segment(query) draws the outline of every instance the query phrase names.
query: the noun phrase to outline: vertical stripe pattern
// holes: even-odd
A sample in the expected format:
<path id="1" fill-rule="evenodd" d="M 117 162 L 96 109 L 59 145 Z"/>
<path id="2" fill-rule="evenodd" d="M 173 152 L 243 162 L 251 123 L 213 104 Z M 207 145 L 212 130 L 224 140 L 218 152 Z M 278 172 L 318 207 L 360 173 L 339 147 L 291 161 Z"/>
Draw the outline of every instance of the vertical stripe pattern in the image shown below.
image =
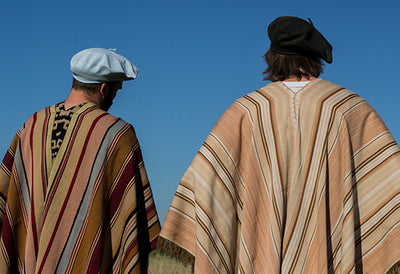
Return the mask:
<path id="1" fill-rule="evenodd" d="M 87 103 L 74 113 L 56 158 L 51 160 L 51 124 L 54 120 L 55 110 L 54 106 L 41 110 L 28 119 L 23 128 L 18 132 L 4 158 L 0 171 L 0 209 L 2 225 L 0 244 L 0 272 L 53 273 L 81 273 L 88 272 L 139 273 L 148 266 L 147 255 L 155 246 L 160 227 L 138 142 L 131 125 L 101 110 L 92 103 Z"/>
<path id="2" fill-rule="evenodd" d="M 179 184 L 160 235 L 165 240 L 171 242 L 195 256 L 194 271 L 201 273 L 386 273 L 400 258 L 400 149 L 381 119 L 368 103 L 355 93 L 327 81 L 319 79 L 311 82 L 295 94 L 281 82 L 272 83 L 237 100 L 222 116 L 202 146 Z"/>

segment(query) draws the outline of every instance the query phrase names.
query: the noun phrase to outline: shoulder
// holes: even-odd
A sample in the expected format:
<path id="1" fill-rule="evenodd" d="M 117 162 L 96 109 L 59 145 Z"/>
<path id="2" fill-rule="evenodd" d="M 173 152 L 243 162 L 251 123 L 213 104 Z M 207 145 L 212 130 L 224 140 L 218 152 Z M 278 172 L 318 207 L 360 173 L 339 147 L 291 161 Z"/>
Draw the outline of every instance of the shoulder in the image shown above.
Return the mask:
<path id="1" fill-rule="evenodd" d="M 343 94 L 347 96 L 363 98 L 360 95 L 353 91 L 347 88 L 327 80 L 319 79 L 315 83 L 311 88 L 324 94 L 324 93 L 328 93 L 330 96 L 334 96 L 338 94 Z"/>
<path id="2" fill-rule="evenodd" d="M 29 117 L 21 127 L 19 130 L 20 134 L 30 128 L 36 124 L 39 118 L 48 116 L 50 114 L 52 106 L 54 108 L 55 105 L 51 106 L 49 106 L 35 112 Z"/>
<path id="3" fill-rule="evenodd" d="M 128 123 L 124 119 L 120 118 L 100 109 L 93 109 L 93 115 L 87 115 L 94 121 L 96 121 L 98 127 L 107 127 L 107 134 L 111 134 L 115 138 L 122 140 L 126 140 L 121 143 L 127 142 L 130 143 L 136 143 L 137 141 L 136 133 L 132 124 Z"/>
<path id="4" fill-rule="evenodd" d="M 263 105 L 266 104 L 266 98 L 261 94 L 259 89 L 246 94 L 237 99 L 227 108 L 219 119 L 213 131 L 220 127 L 226 127 L 231 128 L 235 125 L 241 125 L 249 123 L 253 124 L 255 120 L 256 120 L 261 109 L 264 109 Z"/>
<path id="5" fill-rule="evenodd" d="M 355 109 L 359 109 L 359 108 L 371 110 L 373 111 L 373 109 L 367 101 L 366 99 L 361 96 L 357 93 L 349 89 L 336 84 L 325 80 L 321 80 L 315 88 L 318 89 L 324 89 L 328 91 L 326 97 L 325 101 L 327 102 L 326 105 L 330 105 L 332 108 L 336 109 L 344 115 L 350 112 Z"/>
<path id="6" fill-rule="evenodd" d="M 271 83 L 265 86 L 250 92 L 243 96 L 239 98 L 232 104 L 230 108 L 244 115 L 251 117 L 256 117 L 262 112 L 266 111 L 271 105 L 275 101 L 284 93 L 282 91 L 283 87 L 276 82 L 275 83 Z"/>

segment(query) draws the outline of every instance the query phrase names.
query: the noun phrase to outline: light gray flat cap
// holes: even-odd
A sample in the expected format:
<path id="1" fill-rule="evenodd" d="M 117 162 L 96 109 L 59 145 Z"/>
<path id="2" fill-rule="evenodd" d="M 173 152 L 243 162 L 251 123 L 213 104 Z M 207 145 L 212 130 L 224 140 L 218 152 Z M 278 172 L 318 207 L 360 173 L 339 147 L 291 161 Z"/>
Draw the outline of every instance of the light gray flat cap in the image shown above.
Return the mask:
<path id="1" fill-rule="evenodd" d="M 91 48 L 89 49 L 83 50 L 74 55 L 71 60 L 71 70 L 75 79 L 83 83 L 101 83 L 115 81 L 126 81 L 135 79 L 139 69 L 127 59 L 111 50 L 100 48 Z"/>

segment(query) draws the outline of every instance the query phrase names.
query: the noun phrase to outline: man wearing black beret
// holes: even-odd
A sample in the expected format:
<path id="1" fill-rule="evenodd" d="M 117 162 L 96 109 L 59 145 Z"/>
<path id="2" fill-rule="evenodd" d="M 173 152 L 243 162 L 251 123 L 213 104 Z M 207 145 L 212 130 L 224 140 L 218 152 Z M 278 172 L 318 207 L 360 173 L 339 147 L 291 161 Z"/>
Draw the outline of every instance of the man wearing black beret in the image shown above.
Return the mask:
<path id="1" fill-rule="evenodd" d="M 206 140 L 181 180 L 160 234 L 159 248 L 177 254 L 194 262 L 194 272 L 202 273 L 384 273 L 400 260 L 400 149 L 387 128 L 373 108 L 361 97 L 353 92 L 319 77 L 323 70 L 323 62 L 332 63 L 332 47 L 312 23 L 296 17 L 278 17 L 267 27 L 271 45 L 265 56 L 268 67 L 264 73 L 271 83 L 239 99 L 226 110 Z"/>
<path id="2" fill-rule="evenodd" d="M 34 113 L 18 131 L 2 162 L 0 172 L 0 216 L 1 236 L 0 273 L 147 273 L 148 253 L 154 249 L 160 227 L 144 165 L 139 144 L 132 125 L 107 112 L 123 82 L 135 79 L 138 69 L 129 60 L 113 51 L 100 48 L 91 48 L 78 52 L 71 60 L 71 70 L 73 74 L 72 90 L 66 100 Z"/>

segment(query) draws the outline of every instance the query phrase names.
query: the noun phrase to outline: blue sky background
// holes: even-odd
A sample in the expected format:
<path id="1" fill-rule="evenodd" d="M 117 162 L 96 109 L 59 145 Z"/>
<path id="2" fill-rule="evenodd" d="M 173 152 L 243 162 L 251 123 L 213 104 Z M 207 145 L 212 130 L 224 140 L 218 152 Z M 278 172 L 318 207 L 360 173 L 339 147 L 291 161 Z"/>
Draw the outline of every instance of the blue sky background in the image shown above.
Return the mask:
<path id="1" fill-rule="evenodd" d="M 136 80 L 125 83 L 109 112 L 133 124 L 140 142 L 160 218 L 163 222 L 179 181 L 206 137 L 224 110 L 236 99 L 266 84 L 262 74 L 266 67 L 262 57 L 270 45 L 265 32 L 267 25 L 278 16 L 288 15 L 311 19 L 333 46 L 333 64 L 326 66 L 325 72 L 321 77 L 353 90 L 368 100 L 381 116 L 396 139 L 400 141 L 400 126 L 398 120 L 400 116 L 399 70 L 400 62 L 400 0 L 368 1 L 217 1 L 158 1 L 78 1 L 65 1 L 4 1 L 1 5 L 0 28 L 1 37 L 0 50 L 0 78 L 2 86 L 1 114 L 0 153 L 4 155 L 16 131 L 33 112 L 65 99 L 70 90 L 72 77 L 69 67 L 70 58 L 78 51 L 92 47 L 115 48 L 139 67 L 140 71 Z"/>

